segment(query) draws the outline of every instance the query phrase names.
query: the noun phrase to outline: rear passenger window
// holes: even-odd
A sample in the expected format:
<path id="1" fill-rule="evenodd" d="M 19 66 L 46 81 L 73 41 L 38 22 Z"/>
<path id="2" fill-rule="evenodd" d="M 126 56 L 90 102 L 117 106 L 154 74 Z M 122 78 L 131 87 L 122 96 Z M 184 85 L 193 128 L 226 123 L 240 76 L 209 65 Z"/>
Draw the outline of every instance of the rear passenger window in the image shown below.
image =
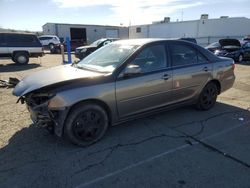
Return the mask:
<path id="1" fill-rule="evenodd" d="M 48 40 L 53 39 L 53 37 L 39 37 L 39 40 Z"/>
<path id="2" fill-rule="evenodd" d="M 193 64 L 197 63 L 197 55 L 196 50 L 186 45 L 178 44 L 172 44 L 170 48 L 170 52 L 172 61 L 172 66 L 180 66 L 184 65 Z"/>
<path id="3" fill-rule="evenodd" d="M 166 59 L 165 46 L 163 45 L 156 45 L 148 47 L 147 47 L 140 52 L 130 64 L 138 65 L 142 70 L 142 72 L 146 73 L 147 72 L 151 72 L 157 70 L 159 70 L 166 67 Z"/>
<path id="4" fill-rule="evenodd" d="M 1 47 L 5 46 L 4 34 L 3 36 L 3 34 L 1 35 L 0 33 L 0 45 Z"/>
<path id="5" fill-rule="evenodd" d="M 33 35 L 16 34 L 8 34 L 7 36 L 6 34 L 6 38 L 8 45 L 8 46 L 13 47 L 20 47 L 29 46 L 33 46 L 37 44 L 37 37 Z"/>
<path id="6" fill-rule="evenodd" d="M 43 37 L 39 37 L 39 40 L 47 40 Z"/>
<path id="7" fill-rule="evenodd" d="M 208 62 L 207 58 L 203 55 L 201 53 L 197 52 L 197 57 L 198 55 L 197 59 L 198 57 L 198 63 L 204 63 Z"/>
<path id="8" fill-rule="evenodd" d="M 204 55 L 199 52 L 195 49 L 190 46 L 182 44 L 173 44 L 171 45 L 170 46 L 170 51 L 172 62 L 172 66 L 178 66 L 195 64 L 202 63 L 207 63 L 208 61 Z"/>

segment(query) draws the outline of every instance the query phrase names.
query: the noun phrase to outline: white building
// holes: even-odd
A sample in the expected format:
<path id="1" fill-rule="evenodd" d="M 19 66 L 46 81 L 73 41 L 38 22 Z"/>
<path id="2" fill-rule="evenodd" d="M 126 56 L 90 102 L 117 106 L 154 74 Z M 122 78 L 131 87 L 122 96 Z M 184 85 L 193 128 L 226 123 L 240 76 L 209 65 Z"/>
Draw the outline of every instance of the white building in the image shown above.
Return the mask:
<path id="1" fill-rule="evenodd" d="M 245 36 L 250 34 L 250 19 L 243 17 L 237 17 L 231 18 L 224 16 L 220 18 L 216 19 L 208 19 L 208 15 L 202 15 L 200 20 L 187 21 L 171 22 L 169 17 L 165 18 L 164 21 L 158 22 L 152 24 L 146 25 L 138 25 L 129 27 L 129 38 L 178 38 L 185 37 L 196 38 L 199 45 L 205 46 L 222 38 L 234 38 L 241 39 Z"/>
<path id="2" fill-rule="evenodd" d="M 128 37 L 128 27 L 111 26 L 95 25 L 91 25 L 73 24 L 53 23 L 46 23 L 46 24 L 42 26 L 43 30 L 43 34 L 48 35 L 55 35 L 64 40 L 68 37 L 72 40 L 80 40 L 88 44 L 91 43 L 96 40 L 102 38 L 114 38 L 127 39 Z"/>

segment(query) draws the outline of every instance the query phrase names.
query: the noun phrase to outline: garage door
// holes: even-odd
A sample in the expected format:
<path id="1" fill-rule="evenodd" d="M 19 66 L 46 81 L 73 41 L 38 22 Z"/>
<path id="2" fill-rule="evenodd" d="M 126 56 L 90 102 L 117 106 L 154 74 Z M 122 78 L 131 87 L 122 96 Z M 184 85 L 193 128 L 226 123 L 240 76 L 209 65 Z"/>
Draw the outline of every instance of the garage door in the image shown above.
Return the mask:
<path id="1" fill-rule="evenodd" d="M 118 30 L 114 29 L 112 30 L 106 30 L 106 38 L 118 38 Z"/>

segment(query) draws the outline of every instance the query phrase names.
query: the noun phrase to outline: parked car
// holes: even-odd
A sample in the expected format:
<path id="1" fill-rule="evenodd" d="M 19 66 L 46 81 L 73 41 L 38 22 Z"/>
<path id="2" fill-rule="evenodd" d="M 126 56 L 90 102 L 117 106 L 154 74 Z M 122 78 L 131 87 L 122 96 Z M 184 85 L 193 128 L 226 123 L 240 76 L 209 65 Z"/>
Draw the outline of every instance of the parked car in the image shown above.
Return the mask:
<path id="1" fill-rule="evenodd" d="M 0 57 L 5 57 L 10 58 L 17 64 L 21 65 L 26 64 L 29 62 L 29 58 L 32 57 L 38 57 L 43 56 L 43 49 L 41 44 L 36 35 L 32 34 L 22 33 L 0 33 Z"/>
<path id="2" fill-rule="evenodd" d="M 75 51 L 76 48 L 85 44 L 83 40 L 71 40 L 70 43 L 70 51 Z M 60 45 L 62 44 L 60 44 L 55 45 L 51 50 L 50 48 L 50 52 L 53 54 L 56 54 L 61 53 L 61 49 Z M 62 45 L 64 46 L 64 51 L 67 51 L 67 46 L 66 42 L 63 42 Z"/>
<path id="3" fill-rule="evenodd" d="M 44 47 L 48 47 L 49 49 L 53 49 L 55 45 L 56 45 L 60 44 L 60 40 L 57 36 L 53 35 L 43 35 L 38 37 L 41 43 Z"/>
<path id="4" fill-rule="evenodd" d="M 243 60 L 250 60 L 250 40 L 248 41 L 243 42 L 242 46 L 243 52 Z"/>
<path id="5" fill-rule="evenodd" d="M 248 55 L 249 51 L 248 43 L 249 41 L 244 42 L 243 45 L 241 44 L 239 40 L 235 39 L 222 39 L 217 43 L 213 43 L 205 48 L 207 49 L 214 53 L 215 55 L 223 57 L 228 57 L 233 59 L 237 62 L 241 62 L 244 60 L 249 59 Z"/>
<path id="6" fill-rule="evenodd" d="M 250 41 L 250 35 L 248 35 L 244 37 L 243 40 L 244 41 Z"/>
<path id="7" fill-rule="evenodd" d="M 19 97 L 19 101 L 26 104 L 29 110 L 33 122 L 39 126 L 46 127 L 53 131 L 56 135 L 61 136 L 63 135 L 73 143 L 82 146 L 87 146 L 94 143 L 103 137 L 108 127 L 138 117 L 166 109 L 186 105 L 195 104 L 198 109 L 203 110 L 209 110 L 214 106 L 218 95 L 232 87 L 235 79 L 234 72 L 234 61 L 230 58 L 220 58 L 198 45 L 189 42 L 178 40 L 156 39 L 136 39 L 116 41 L 97 50 L 79 62 L 71 65 L 62 65 L 38 72 L 23 79 L 18 84 L 14 89 L 13 94 Z"/>
<path id="8" fill-rule="evenodd" d="M 204 48 L 212 52 L 213 54 L 216 50 L 220 50 L 221 48 L 221 46 L 219 42 L 214 42 L 209 45 Z"/>
<path id="9" fill-rule="evenodd" d="M 80 59 L 80 60 L 84 58 L 91 53 L 105 45 L 117 40 L 119 39 L 115 38 L 103 38 L 101 39 L 100 39 L 94 42 L 88 46 L 82 46 L 75 49 L 75 57 Z"/>

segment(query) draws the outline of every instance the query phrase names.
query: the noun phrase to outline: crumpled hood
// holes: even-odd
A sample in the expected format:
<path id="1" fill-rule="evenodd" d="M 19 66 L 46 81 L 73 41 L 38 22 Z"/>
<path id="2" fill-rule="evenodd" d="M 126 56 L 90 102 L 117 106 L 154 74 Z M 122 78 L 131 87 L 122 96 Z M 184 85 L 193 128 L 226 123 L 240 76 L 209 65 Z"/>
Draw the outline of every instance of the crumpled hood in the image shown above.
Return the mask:
<path id="1" fill-rule="evenodd" d="M 31 75 L 26 77 L 19 82 L 16 86 L 13 91 L 13 95 L 18 96 L 22 96 L 30 92 L 46 86 L 76 79 L 85 78 L 90 78 L 97 77 L 105 74 L 99 73 L 86 70 L 79 69 L 71 66 L 72 65 L 60 65 L 62 66 L 58 66 L 37 72 Z"/>
<path id="2" fill-rule="evenodd" d="M 225 46 L 236 46 L 241 47 L 241 45 L 239 41 L 240 40 L 234 39 L 220 39 L 219 42 L 222 47 Z"/>

